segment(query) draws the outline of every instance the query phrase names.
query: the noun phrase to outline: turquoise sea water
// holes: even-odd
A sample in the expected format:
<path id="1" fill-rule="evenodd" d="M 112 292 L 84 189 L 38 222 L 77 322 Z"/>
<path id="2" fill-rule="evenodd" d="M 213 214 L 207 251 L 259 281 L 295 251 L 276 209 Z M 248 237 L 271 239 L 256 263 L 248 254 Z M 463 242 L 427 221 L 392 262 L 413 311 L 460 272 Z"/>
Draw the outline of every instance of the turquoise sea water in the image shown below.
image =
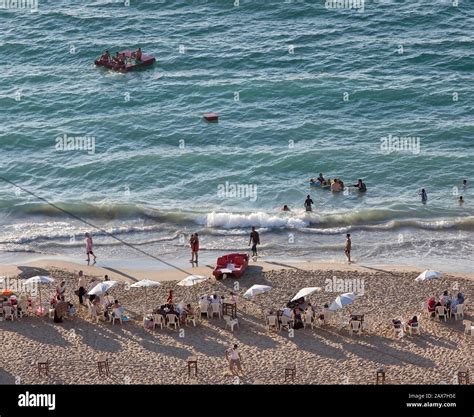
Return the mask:
<path id="1" fill-rule="evenodd" d="M 241 1 L 237 8 L 232 1 L 133 1 L 126 7 L 122 1 L 39 1 L 38 11 L 0 9 L 0 87 L 1 176 L 153 254 L 174 262 L 187 261 L 184 247 L 190 232 L 200 232 L 203 256 L 212 259 L 226 250 L 247 250 L 247 233 L 253 224 L 261 230 L 263 257 L 277 259 L 314 259 L 343 260 L 344 233 L 352 233 L 355 259 L 368 263 L 408 263 L 455 270 L 473 269 L 474 187 L 462 189 L 462 179 L 474 183 L 474 35 L 474 2 L 461 0 L 456 8 L 451 1 L 365 1 L 364 11 L 325 8 L 325 1 Z M 129 248 L 0 180 L 0 250 L 4 253 L 58 254 L 83 259 L 82 232 L 92 230 L 100 258 L 121 259 Z M 112 52 L 139 47 L 156 57 L 157 63 L 148 70 L 121 74 L 95 67 L 93 62 L 106 48 Z M 353 185 L 361 177 L 369 187 L 365 196 L 354 192 L 337 194 L 309 187 L 308 179 L 321 173 Z M 57 137 L 93 137 L 94 150 L 56 150 Z M 408 149 L 382 147 L 389 135 L 413 138 Z M 227 182 L 249 192 L 240 196 L 218 193 Z M 309 193 L 315 202 L 314 213 L 304 213 L 303 202 Z M 204 123 L 202 113 L 219 112 L 219 123 Z M 422 187 L 428 191 L 428 205 L 421 204 L 418 192 Z M 284 214 L 277 209 L 287 203 L 293 211 Z M 463 207 L 456 202 L 460 194 L 467 200 Z"/>

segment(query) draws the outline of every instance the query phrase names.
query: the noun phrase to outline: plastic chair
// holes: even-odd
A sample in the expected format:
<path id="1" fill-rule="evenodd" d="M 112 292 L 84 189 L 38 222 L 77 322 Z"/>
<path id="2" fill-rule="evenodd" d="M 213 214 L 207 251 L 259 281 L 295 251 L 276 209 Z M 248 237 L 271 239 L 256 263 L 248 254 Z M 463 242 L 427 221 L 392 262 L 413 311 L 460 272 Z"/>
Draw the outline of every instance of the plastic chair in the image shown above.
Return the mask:
<path id="1" fill-rule="evenodd" d="M 217 313 L 219 320 L 221 317 L 221 308 L 220 304 L 216 303 L 211 303 L 211 307 L 212 319 Z"/>
<path id="2" fill-rule="evenodd" d="M 393 324 L 394 336 L 394 337 L 398 338 L 402 338 L 404 335 L 403 326 L 401 325 L 398 327 Z"/>
<path id="3" fill-rule="evenodd" d="M 305 326 L 310 326 L 312 330 L 314 326 L 313 313 L 312 311 L 306 311 L 305 316 L 304 314 L 304 319 L 303 324 L 305 329 L 307 327 Z"/>
<path id="4" fill-rule="evenodd" d="M 169 329 L 171 325 L 173 325 L 175 330 L 176 330 L 179 325 L 179 323 L 177 320 L 177 316 L 174 314 L 167 314 L 166 317 L 167 322 L 167 326 Z"/>
<path id="5" fill-rule="evenodd" d="M 195 328 L 196 326 L 196 321 L 194 315 L 187 315 L 185 321 L 186 325 L 188 325 L 188 323 L 192 323 Z"/>
<path id="6" fill-rule="evenodd" d="M 415 324 L 417 325 L 413 325 L 407 324 L 406 329 L 409 334 L 412 335 L 414 334 L 421 335 L 420 327 L 420 323 L 419 322 Z"/>
<path id="7" fill-rule="evenodd" d="M 464 331 L 464 333 L 468 335 L 471 334 L 472 334 L 471 327 L 472 329 L 472 322 L 469 320 L 463 320 L 463 325 L 465 326 Z"/>
<path id="8" fill-rule="evenodd" d="M 291 327 L 291 319 L 286 316 L 282 315 L 281 318 L 281 323 L 280 330 L 283 330 L 285 327 L 288 332 Z"/>
<path id="9" fill-rule="evenodd" d="M 112 314 L 110 314 L 110 320 L 114 326 L 116 320 L 118 320 L 122 326 L 122 312 L 121 308 L 114 308 Z"/>
<path id="10" fill-rule="evenodd" d="M 157 313 L 153 314 L 153 330 L 154 330 L 156 326 L 160 326 L 162 330 L 163 329 L 164 323 L 164 317 L 160 314 Z"/>
<path id="11" fill-rule="evenodd" d="M 353 321 L 350 322 L 349 330 L 349 334 L 352 336 L 353 333 L 355 333 L 359 335 L 359 337 L 362 333 L 362 328 L 361 323 L 362 322 L 353 320 Z"/>
<path id="12" fill-rule="evenodd" d="M 458 320 L 458 316 L 460 318 L 464 318 L 464 305 L 462 304 L 458 304 L 456 307 L 454 314 L 455 320 Z"/>
<path id="13" fill-rule="evenodd" d="M 266 317 L 267 326 L 269 330 L 273 327 L 276 331 L 278 328 L 278 324 L 277 317 L 273 315 L 271 315 Z"/>
<path id="14" fill-rule="evenodd" d="M 447 319 L 447 312 L 444 306 L 437 306 L 435 310 L 435 317 L 440 320 L 441 320 L 441 316 L 443 318 L 446 323 Z"/>
<path id="15" fill-rule="evenodd" d="M 208 300 L 200 300 L 199 305 L 199 307 L 201 315 L 204 314 L 206 314 L 206 316 L 209 320 L 209 311 L 210 307 L 208 302 L 206 301 Z"/>
<path id="16" fill-rule="evenodd" d="M 234 319 L 227 315 L 224 316 L 224 317 L 226 324 L 225 323 L 225 328 L 230 327 L 232 333 L 234 330 L 234 326 L 236 326 L 240 329 L 239 323 L 237 318 Z"/>
<path id="17" fill-rule="evenodd" d="M 6 321 L 9 317 L 11 321 L 14 321 L 14 314 L 13 309 L 12 307 L 7 305 L 3 307 L 4 314 L 4 318 Z"/>

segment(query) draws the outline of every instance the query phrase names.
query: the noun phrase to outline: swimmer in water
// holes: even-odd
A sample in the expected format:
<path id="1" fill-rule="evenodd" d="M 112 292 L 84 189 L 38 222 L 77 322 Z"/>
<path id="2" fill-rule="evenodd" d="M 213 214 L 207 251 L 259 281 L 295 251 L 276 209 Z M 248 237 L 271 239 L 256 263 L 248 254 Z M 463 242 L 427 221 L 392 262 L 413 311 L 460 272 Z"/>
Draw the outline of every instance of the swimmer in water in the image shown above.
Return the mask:
<path id="1" fill-rule="evenodd" d="M 423 204 L 426 204 L 427 202 L 427 198 L 428 200 L 427 194 L 425 189 L 422 189 L 419 193 L 420 197 L 421 195 L 421 200 Z"/>
<path id="2" fill-rule="evenodd" d="M 467 186 L 467 181 L 465 178 L 463 181 L 463 188 L 466 189 L 468 185 Z"/>
<path id="3" fill-rule="evenodd" d="M 284 211 L 290 211 L 289 207 L 286 205 L 285 204 L 281 210 Z"/>
<path id="4" fill-rule="evenodd" d="M 463 196 L 460 196 L 458 201 L 460 206 L 463 206 L 464 202 Z"/>
<path id="5" fill-rule="evenodd" d="M 306 211 L 308 212 L 312 211 L 312 207 L 311 207 L 314 203 L 310 196 L 311 195 L 307 195 L 307 197 L 304 204 Z"/>
<path id="6" fill-rule="evenodd" d="M 358 183 L 352 186 L 358 188 L 358 191 L 361 192 L 366 192 L 367 190 L 365 183 L 363 183 L 362 179 L 358 179 Z"/>

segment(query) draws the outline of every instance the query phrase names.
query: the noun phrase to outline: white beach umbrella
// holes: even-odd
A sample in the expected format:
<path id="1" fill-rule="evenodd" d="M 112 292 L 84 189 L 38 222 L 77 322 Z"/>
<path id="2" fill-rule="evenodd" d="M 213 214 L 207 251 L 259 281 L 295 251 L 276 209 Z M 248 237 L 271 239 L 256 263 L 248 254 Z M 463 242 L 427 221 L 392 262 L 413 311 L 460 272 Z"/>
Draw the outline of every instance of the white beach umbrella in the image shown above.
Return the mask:
<path id="1" fill-rule="evenodd" d="M 334 311 L 343 308 L 343 307 L 352 303 L 356 297 L 356 293 L 345 293 L 340 295 L 339 295 L 331 305 L 330 304 L 329 310 Z"/>
<path id="2" fill-rule="evenodd" d="M 424 281 L 441 277 L 443 273 L 432 270 L 426 270 L 420 274 L 415 280 L 416 281 Z"/>
<path id="3" fill-rule="evenodd" d="M 147 301 L 147 288 L 150 287 L 156 287 L 162 285 L 160 282 L 146 279 L 139 281 L 131 285 L 130 284 L 130 288 L 144 288 L 145 290 L 145 302 L 144 309 L 146 310 L 148 302 Z"/>
<path id="4" fill-rule="evenodd" d="M 253 285 L 244 293 L 243 297 L 248 299 L 255 295 L 261 294 L 269 291 L 273 288 L 272 287 L 265 285 Z"/>
<path id="5" fill-rule="evenodd" d="M 196 275 L 191 275 L 178 282 L 177 285 L 180 286 L 193 286 L 202 282 L 208 279 L 209 279 L 209 277 Z"/>
<path id="6" fill-rule="evenodd" d="M 54 282 L 54 279 L 48 276 L 35 276 L 25 280 L 24 284 L 30 286 L 28 285 L 35 284 L 46 284 Z M 38 286 L 40 305 L 41 307 L 41 285 L 38 285 Z"/>
<path id="7" fill-rule="evenodd" d="M 297 300 L 303 297 L 306 297 L 316 292 L 321 291 L 321 287 L 306 287 L 302 289 L 290 300 L 293 301 Z"/>
<path id="8" fill-rule="evenodd" d="M 97 295 L 102 294 L 108 291 L 112 288 L 117 285 L 117 281 L 109 280 L 111 281 L 104 281 L 99 283 L 92 288 L 87 294 L 88 295 Z"/>

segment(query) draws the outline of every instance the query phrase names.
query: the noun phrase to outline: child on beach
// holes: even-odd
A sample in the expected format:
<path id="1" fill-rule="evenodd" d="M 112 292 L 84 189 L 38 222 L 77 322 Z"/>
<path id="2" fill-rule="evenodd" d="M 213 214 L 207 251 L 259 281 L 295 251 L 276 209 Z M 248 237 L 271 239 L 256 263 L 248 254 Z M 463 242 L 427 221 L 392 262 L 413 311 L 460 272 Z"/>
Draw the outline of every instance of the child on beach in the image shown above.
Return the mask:
<path id="1" fill-rule="evenodd" d="M 351 254 L 350 256 L 351 248 L 351 235 L 349 234 L 346 235 L 345 253 L 345 254 L 348 260 L 348 263 L 351 263 Z"/>
<path id="2" fill-rule="evenodd" d="M 90 256 L 91 254 L 94 258 L 94 265 L 96 262 L 96 257 L 94 253 L 93 252 L 93 243 L 91 235 L 89 233 L 85 233 L 85 238 L 86 252 L 88 265 L 90 262 Z"/>
<path id="3" fill-rule="evenodd" d="M 238 350 L 238 345 L 234 343 L 234 346 L 226 351 L 226 358 L 229 362 L 229 369 L 232 374 L 237 375 L 239 371 L 242 372 L 242 359 L 239 351 Z M 237 368 L 237 372 L 233 372 L 235 368 Z"/>

